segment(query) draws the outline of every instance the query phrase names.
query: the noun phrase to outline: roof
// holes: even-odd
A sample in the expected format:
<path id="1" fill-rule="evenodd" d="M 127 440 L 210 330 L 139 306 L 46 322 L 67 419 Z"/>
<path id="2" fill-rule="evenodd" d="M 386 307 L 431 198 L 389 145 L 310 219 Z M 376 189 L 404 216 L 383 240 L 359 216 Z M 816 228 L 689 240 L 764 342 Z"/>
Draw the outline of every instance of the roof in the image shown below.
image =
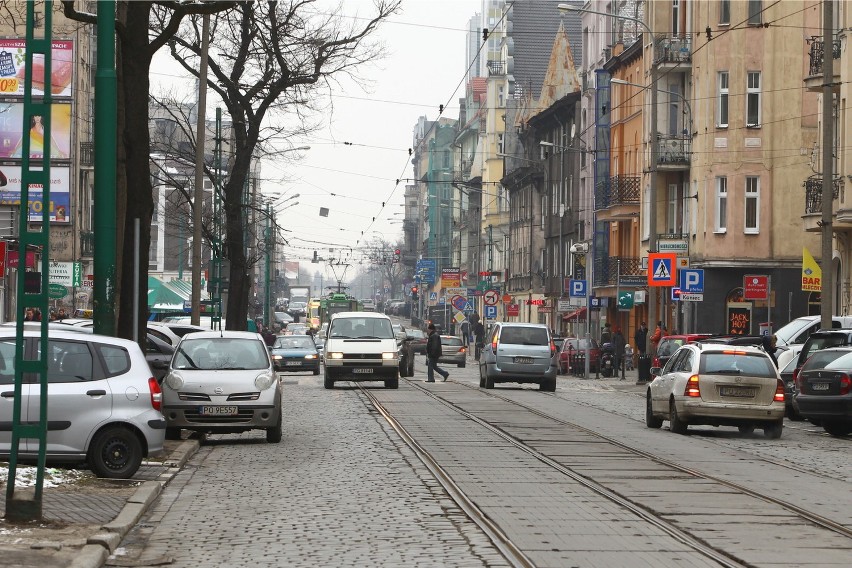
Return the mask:
<path id="1" fill-rule="evenodd" d="M 258 333 L 246 331 L 224 330 L 219 331 L 201 331 L 189 333 L 183 337 L 186 339 L 209 339 L 214 338 L 237 339 L 247 339 L 263 341 L 262 337 Z"/>
<path id="2" fill-rule="evenodd" d="M 378 312 L 362 311 L 356 312 L 340 312 L 333 314 L 332 319 L 341 318 L 362 318 L 385 319 L 390 319 L 387 315 Z"/>

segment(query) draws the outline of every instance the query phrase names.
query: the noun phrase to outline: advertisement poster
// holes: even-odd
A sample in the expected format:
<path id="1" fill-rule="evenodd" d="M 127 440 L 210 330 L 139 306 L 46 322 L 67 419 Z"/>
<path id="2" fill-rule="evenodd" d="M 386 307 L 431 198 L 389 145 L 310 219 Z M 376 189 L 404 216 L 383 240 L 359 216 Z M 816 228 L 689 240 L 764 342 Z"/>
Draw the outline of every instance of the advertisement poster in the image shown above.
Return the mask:
<path id="1" fill-rule="evenodd" d="M 43 201 L 42 187 L 31 185 L 29 195 L 29 218 L 31 222 L 42 222 L 41 214 L 42 210 L 46 210 L 51 223 L 64 224 L 70 223 L 70 167 L 51 167 L 50 202 L 46 205 Z M 0 181 L 6 180 L 5 185 L 0 185 L 0 205 L 19 205 L 21 200 L 21 167 L 16 165 L 0 165 Z"/>
<path id="2" fill-rule="evenodd" d="M 23 124 L 23 102 L 0 102 L 0 159 L 22 157 L 24 139 Z M 55 160 L 70 159 L 71 145 L 71 103 L 66 103 L 52 104 L 51 122 L 50 159 Z M 28 131 L 30 138 L 30 157 L 34 159 L 41 159 L 44 155 L 44 131 L 40 116 L 33 116 Z"/>
<path id="3" fill-rule="evenodd" d="M 0 39 L 0 95 L 7 96 L 23 96 L 24 92 L 26 44 L 24 39 Z M 63 40 L 57 40 L 52 43 L 52 49 L 51 94 L 56 97 L 72 97 L 72 91 L 74 64 L 73 57 L 73 41 Z M 40 54 L 33 54 L 33 96 L 43 95 L 45 86 L 44 65 L 44 57 Z"/>

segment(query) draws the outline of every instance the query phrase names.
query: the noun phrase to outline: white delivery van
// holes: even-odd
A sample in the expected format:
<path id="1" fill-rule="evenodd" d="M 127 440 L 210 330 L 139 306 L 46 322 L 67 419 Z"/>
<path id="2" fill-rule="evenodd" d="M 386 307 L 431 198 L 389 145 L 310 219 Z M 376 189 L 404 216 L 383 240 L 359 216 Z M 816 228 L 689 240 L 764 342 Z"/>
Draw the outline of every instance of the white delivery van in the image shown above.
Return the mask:
<path id="1" fill-rule="evenodd" d="M 326 334 L 323 359 L 324 365 L 324 387 L 331 390 L 337 380 L 360 381 L 374 381 L 383 380 L 386 388 L 398 388 L 399 372 L 399 356 L 398 347 L 391 321 L 389 317 L 379 312 L 340 312 L 333 315 Z"/>
<path id="2" fill-rule="evenodd" d="M 821 329 L 821 316 L 817 315 L 815 316 L 805 316 L 797 318 L 780 328 L 775 333 L 777 341 L 776 346 L 781 347 L 799 344 L 804 344 L 812 332 Z M 832 329 L 848 328 L 852 328 L 852 316 L 832 316 Z"/>

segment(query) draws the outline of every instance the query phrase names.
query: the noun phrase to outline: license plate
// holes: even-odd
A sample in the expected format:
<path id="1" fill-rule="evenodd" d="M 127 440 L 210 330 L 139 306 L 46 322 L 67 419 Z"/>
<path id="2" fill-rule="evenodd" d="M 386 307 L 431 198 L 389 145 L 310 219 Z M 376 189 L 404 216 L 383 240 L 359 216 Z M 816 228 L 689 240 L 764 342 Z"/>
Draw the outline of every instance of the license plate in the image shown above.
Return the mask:
<path id="1" fill-rule="evenodd" d="M 513 362 L 520 364 L 532 364 L 533 362 L 533 358 L 531 357 L 515 357 Z"/>
<path id="2" fill-rule="evenodd" d="M 751 388 L 730 386 L 728 387 L 720 387 L 720 395 L 722 396 L 744 398 L 749 398 L 753 397 L 755 393 L 755 389 Z"/>
<path id="3" fill-rule="evenodd" d="M 371 368 L 357 368 L 353 370 L 353 373 L 358 374 L 369 374 L 373 373 L 374 370 Z"/>
<path id="4" fill-rule="evenodd" d="M 286 361 L 285 364 L 287 366 L 296 366 L 301 365 L 301 362 L 299 361 Z"/>
<path id="5" fill-rule="evenodd" d="M 811 386 L 812 390 L 817 391 L 825 391 L 829 390 L 829 383 L 813 383 Z"/>
<path id="6" fill-rule="evenodd" d="M 204 416 L 233 416 L 238 414 L 239 410 L 238 406 L 200 406 L 199 413 Z"/>

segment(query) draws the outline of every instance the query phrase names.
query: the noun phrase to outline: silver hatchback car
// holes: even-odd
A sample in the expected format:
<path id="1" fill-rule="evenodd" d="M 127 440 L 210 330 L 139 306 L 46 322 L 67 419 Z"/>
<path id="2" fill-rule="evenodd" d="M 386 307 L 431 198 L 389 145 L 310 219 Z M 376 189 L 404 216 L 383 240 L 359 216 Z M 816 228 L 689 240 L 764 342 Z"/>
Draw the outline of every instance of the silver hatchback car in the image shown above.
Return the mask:
<path id="1" fill-rule="evenodd" d="M 282 437 L 282 402 L 281 387 L 266 345 L 258 333 L 238 331 L 213 331 L 187 334 L 183 337 L 176 350 L 163 384 L 163 412 L 167 422 L 166 435 L 167 439 L 179 439 L 181 429 L 210 433 L 237 433 L 255 429 L 265 429 L 267 442 L 278 443 Z"/>
<path id="2" fill-rule="evenodd" d="M 94 334 L 50 329 L 48 337 L 47 370 L 47 408 L 48 426 L 46 451 L 48 462 L 85 462 L 97 476 L 109 478 L 131 478 L 139 468 L 143 458 L 162 451 L 166 424 L 160 409 L 162 393 L 138 344 L 122 339 Z M 11 450 L 16 341 L 14 329 L 3 329 L 0 333 L 0 458 L 7 458 Z M 25 375 L 21 393 L 21 418 L 25 423 L 39 421 L 41 396 L 37 377 L 33 380 Z M 24 332 L 24 357 L 28 360 L 39 359 L 39 330 L 27 328 Z M 19 456 L 24 460 L 37 459 L 38 441 L 23 439 L 19 445 Z"/>
<path id="3" fill-rule="evenodd" d="M 557 370 L 556 349 L 551 337 L 549 329 L 543 324 L 497 322 L 489 331 L 479 360 L 480 386 L 489 389 L 499 382 L 538 383 L 541 391 L 555 392 Z"/>

